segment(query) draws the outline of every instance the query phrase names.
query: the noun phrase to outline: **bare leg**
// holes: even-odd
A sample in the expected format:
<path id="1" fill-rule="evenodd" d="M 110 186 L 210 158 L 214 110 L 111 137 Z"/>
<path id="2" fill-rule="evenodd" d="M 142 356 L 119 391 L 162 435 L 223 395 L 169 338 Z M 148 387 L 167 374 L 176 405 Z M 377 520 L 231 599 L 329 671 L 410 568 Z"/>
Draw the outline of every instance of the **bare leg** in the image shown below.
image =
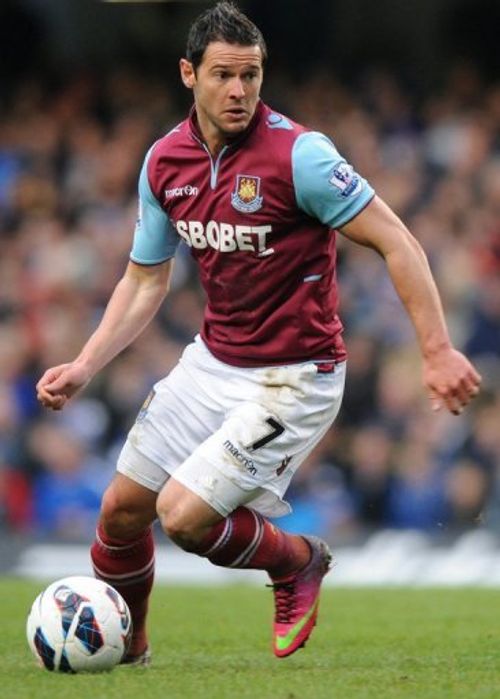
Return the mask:
<path id="1" fill-rule="evenodd" d="M 201 498 L 171 477 L 158 496 L 157 507 L 159 519 L 166 534 L 183 549 L 208 558 L 212 563 L 225 567 L 252 568 L 267 570 L 273 578 L 283 577 L 307 565 L 311 555 L 310 547 L 302 537 L 288 534 L 272 524 L 263 516 L 246 507 L 239 507 L 226 518 L 221 515 Z"/>

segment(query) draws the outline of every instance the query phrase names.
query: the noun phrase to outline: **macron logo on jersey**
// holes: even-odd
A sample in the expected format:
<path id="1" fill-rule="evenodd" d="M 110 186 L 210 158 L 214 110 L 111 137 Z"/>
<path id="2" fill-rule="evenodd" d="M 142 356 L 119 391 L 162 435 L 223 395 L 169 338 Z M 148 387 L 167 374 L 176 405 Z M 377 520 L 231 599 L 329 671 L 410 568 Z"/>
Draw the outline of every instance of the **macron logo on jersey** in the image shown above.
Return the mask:
<path id="1" fill-rule="evenodd" d="M 198 187 L 188 184 L 182 187 L 178 187 L 164 190 L 165 200 L 176 197 L 187 196 L 197 196 L 199 192 Z"/>
<path id="2" fill-rule="evenodd" d="M 189 246 L 198 249 L 205 249 L 209 247 L 224 253 L 238 251 L 258 252 L 259 257 L 264 257 L 274 253 L 274 249 L 266 247 L 267 235 L 273 230 L 271 225 L 256 226 L 240 225 L 233 226 L 232 224 L 210 220 L 206 225 L 199 221 L 189 221 L 179 220 L 176 224 L 177 232 Z"/>

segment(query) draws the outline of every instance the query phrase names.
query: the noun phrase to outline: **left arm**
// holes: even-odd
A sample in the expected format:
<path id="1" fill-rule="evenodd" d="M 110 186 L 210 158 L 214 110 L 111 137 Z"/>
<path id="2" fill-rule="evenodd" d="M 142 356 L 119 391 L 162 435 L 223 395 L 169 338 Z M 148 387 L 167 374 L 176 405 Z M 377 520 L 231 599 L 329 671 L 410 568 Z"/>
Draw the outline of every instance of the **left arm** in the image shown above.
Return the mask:
<path id="1" fill-rule="evenodd" d="M 444 405 L 453 414 L 460 414 L 464 408 L 479 391 L 481 377 L 465 356 L 454 348 L 450 340 L 439 294 L 422 247 L 395 214 L 379 197 L 375 197 L 366 208 L 340 229 L 342 234 L 354 242 L 372 248 L 384 258 L 393 284 L 404 305 L 416 332 L 418 342 L 423 359 L 423 380 L 429 392 L 433 409 L 437 410 Z"/>

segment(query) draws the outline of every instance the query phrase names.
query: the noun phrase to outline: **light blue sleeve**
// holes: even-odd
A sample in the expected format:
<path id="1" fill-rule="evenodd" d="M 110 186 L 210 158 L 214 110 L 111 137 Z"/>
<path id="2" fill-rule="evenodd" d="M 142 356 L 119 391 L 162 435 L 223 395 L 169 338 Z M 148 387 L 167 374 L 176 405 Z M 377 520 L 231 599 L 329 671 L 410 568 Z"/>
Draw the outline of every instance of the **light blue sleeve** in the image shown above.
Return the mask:
<path id="1" fill-rule="evenodd" d="M 368 204 L 375 194 L 373 189 L 340 155 L 331 141 L 323 134 L 316 132 L 308 132 L 300 135 L 295 142 L 292 151 L 292 161 L 293 179 L 297 203 L 301 209 L 324 224 L 334 228 L 339 228 L 351 220 Z"/>
<path id="2" fill-rule="evenodd" d="M 139 209 L 130 258 L 133 262 L 148 265 L 158 264 L 173 257 L 180 239 L 168 216 L 162 208 L 150 188 L 147 172 L 147 166 L 152 150 L 151 148 L 146 156 L 139 178 Z"/>

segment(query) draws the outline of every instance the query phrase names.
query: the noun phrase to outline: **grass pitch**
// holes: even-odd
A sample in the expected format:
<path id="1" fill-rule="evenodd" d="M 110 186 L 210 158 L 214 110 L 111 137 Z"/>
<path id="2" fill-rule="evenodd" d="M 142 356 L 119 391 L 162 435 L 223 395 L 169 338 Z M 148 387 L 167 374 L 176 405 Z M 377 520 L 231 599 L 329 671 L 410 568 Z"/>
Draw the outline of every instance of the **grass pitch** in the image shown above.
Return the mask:
<path id="1" fill-rule="evenodd" d="M 289 659 L 275 660 L 270 651 L 271 590 L 240 586 L 220 588 L 173 588 L 156 586 L 151 605 L 151 636 L 154 664 L 148 669 L 121 667 L 101 675 L 61 675 L 38 669 L 25 641 L 25 620 L 32 601 L 44 586 L 17 580 L 0 579 L 0 698 L 5 699 L 238 699 L 496 699 L 500 698 L 500 591 L 469 589 L 452 590 L 374 589 L 326 589 L 322 596 L 319 624 L 307 647 Z"/>

